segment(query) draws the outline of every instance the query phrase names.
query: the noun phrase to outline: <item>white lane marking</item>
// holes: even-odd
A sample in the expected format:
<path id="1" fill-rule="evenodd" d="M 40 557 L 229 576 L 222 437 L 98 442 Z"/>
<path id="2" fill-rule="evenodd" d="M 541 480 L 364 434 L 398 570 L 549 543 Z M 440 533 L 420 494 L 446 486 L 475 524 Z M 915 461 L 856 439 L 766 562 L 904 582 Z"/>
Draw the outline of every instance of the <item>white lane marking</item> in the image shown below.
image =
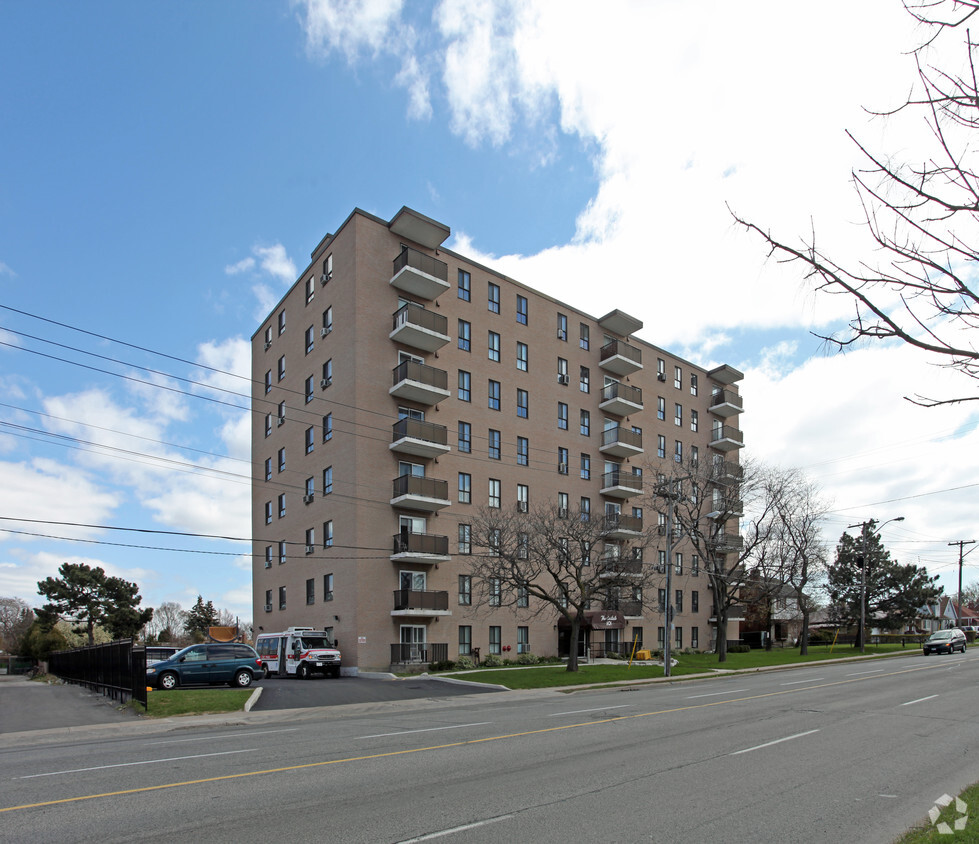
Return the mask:
<path id="1" fill-rule="evenodd" d="M 411 839 L 406 839 L 396 844 L 417 844 L 417 842 L 422 842 L 474 829 L 501 821 L 511 819 L 515 815 L 509 814 L 490 819 L 432 833 Z"/>
<path id="2" fill-rule="evenodd" d="M 929 696 L 922 698 L 910 701 L 900 704 L 900 706 L 906 706 L 916 704 L 925 701 L 930 700 L 939 696 L 938 694 L 934 694 Z"/>
<path id="3" fill-rule="evenodd" d="M 781 743 L 799 738 L 818 732 L 820 731 L 817 729 L 770 741 L 763 744 L 737 751 L 731 753 L 728 755 L 737 755 L 768 747 Z"/>
<path id="4" fill-rule="evenodd" d="M 882 672 L 885 669 L 875 669 L 871 670 L 864 671 L 851 673 L 844 676 L 857 676 L 865 674 L 878 673 Z"/>
<path id="5" fill-rule="evenodd" d="M 396 736 L 445 730 L 486 725 L 493 722 L 477 722 L 479 723 L 463 724 L 404 731 L 370 735 L 357 737 L 361 739 Z"/>
<path id="6" fill-rule="evenodd" d="M 627 704 L 623 705 L 619 705 L 606 707 L 601 707 L 589 709 L 554 713 L 547 716 L 548 717 L 555 717 L 565 715 L 570 715 L 598 711 L 604 711 L 614 709 L 631 707 L 631 704 Z"/>
<path id="7" fill-rule="evenodd" d="M 826 678 L 811 678 L 806 680 L 795 681 L 779 684 L 782 686 L 789 686 L 803 683 L 820 681 Z"/>
<path id="8" fill-rule="evenodd" d="M 152 742 L 147 743 L 147 746 L 192 742 L 207 741 L 232 737 L 250 736 L 297 731 L 301 728 L 288 728 L 284 729 L 271 730 L 228 733 L 210 736 L 169 740 Z"/>
<path id="9" fill-rule="evenodd" d="M 27 779 L 58 775 L 109 769 L 122 767 L 153 764 L 165 762 L 189 760 L 250 752 L 255 752 L 259 749 L 255 748 L 213 753 L 152 760 L 147 760 L 90 767 L 79 769 L 72 769 L 18 777 L 14 779 Z"/>
<path id="10" fill-rule="evenodd" d="M 685 699 L 694 699 L 706 697 L 717 696 L 741 692 L 748 691 L 747 689 L 734 689 L 732 690 L 727 690 L 722 692 L 708 693 L 691 696 L 689 696 Z"/>

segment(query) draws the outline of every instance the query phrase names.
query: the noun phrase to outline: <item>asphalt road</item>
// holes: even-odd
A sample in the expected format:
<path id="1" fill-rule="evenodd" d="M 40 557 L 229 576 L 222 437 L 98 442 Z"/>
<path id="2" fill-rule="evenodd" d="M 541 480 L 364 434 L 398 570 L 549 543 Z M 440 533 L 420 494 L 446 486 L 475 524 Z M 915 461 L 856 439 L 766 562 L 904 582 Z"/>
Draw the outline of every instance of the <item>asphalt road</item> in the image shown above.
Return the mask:
<path id="1" fill-rule="evenodd" d="M 316 710 L 255 713 L 236 725 L 151 728 L 20 747 L 0 745 L 0 841 L 268 841 L 271 837 L 342 842 L 560 842 L 590 840 L 606 842 L 861 842 L 884 844 L 924 816 L 937 798 L 979 779 L 979 721 L 974 717 L 979 649 L 951 657 L 915 656 L 569 694 L 550 691 L 466 696 Z"/>

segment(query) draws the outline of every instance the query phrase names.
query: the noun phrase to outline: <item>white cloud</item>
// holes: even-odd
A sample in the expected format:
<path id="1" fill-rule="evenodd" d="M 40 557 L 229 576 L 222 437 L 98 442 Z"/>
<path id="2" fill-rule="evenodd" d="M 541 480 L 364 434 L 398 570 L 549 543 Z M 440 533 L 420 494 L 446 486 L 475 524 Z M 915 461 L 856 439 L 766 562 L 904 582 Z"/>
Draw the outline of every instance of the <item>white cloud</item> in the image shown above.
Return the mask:
<path id="1" fill-rule="evenodd" d="M 256 263 L 254 257 L 247 257 L 234 264 L 225 267 L 225 273 L 229 275 L 235 275 L 252 270 L 255 266 Z"/>
<path id="2" fill-rule="evenodd" d="M 4 262 L 0 261 L 0 276 L 7 275 L 11 277 L 16 277 L 17 274 Z"/>
<path id="3" fill-rule="evenodd" d="M 279 281 L 290 285 L 296 280 L 297 270 L 295 263 L 289 258 L 283 245 L 278 243 L 268 247 L 257 246 L 252 249 L 258 259 L 261 269 L 271 275 Z"/>

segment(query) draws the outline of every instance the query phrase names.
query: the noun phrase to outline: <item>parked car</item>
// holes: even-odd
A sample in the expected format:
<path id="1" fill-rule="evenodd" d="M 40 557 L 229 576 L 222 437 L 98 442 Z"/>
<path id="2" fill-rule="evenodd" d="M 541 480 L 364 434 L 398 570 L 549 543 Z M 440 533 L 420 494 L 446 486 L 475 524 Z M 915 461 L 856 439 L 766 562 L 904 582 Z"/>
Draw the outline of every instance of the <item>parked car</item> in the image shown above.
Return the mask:
<path id="1" fill-rule="evenodd" d="M 953 653 L 957 650 L 965 653 L 967 642 L 965 633 L 959 627 L 935 632 L 923 644 L 924 656 L 933 653 Z"/>
<path id="2" fill-rule="evenodd" d="M 167 690 L 183 685 L 202 685 L 227 683 L 235 687 L 248 688 L 254 680 L 263 678 L 265 673 L 257 652 L 250 645 L 234 643 L 193 645 L 179 651 L 169 658 L 148 667 L 146 671 L 147 685 Z"/>

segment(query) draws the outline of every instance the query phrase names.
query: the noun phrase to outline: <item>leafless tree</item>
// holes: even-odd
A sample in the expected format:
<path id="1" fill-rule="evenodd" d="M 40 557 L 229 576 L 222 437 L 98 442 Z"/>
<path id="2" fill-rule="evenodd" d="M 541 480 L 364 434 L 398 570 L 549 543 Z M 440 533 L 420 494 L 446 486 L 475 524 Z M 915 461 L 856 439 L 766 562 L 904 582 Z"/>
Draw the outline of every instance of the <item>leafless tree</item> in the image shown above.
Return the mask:
<path id="1" fill-rule="evenodd" d="M 155 609 L 154 615 L 144 631 L 144 635 L 151 636 L 158 638 L 162 636 L 169 642 L 174 642 L 178 641 L 183 628 L 185 614 L 178 602 L 166 601 Z"/>
<path id="2" fill-rule="evenodd" d="M 0 597 L 0 650 L 12 653 L 34 621 L 34 612 L 24 600 L 14 597 Z"/>
<path id="3" fill-rule="evenodd" d="M 739 464 L 719 459 L 710 461 L 685 461 L 669 464 L 669 473 L 658 472 L 653 506 L 670 512 L 674 542 L 689 542 L 702 562 L 712 600 L 712 614 L 716 620 L 716 651 L 719 663 L 727 660 L 727 626 L 733 610 L 742 601 L 742 594 L 751 582 L 749 572 L 768 551 L 775 532 L 780 504 L 785 493 L 785 474 L 752 460 Z"/>
<path id="4" fill-rule="evenodd" d="M 643 557 L 649 542 L 649 531 L 635 531 L 626 539 L 622 518 L 542 506 L 524 513 L 484 507 L 471 522 L 472 554 L 469 573 L 473 580 L 473 605 L 477 608 L 511 607 L 528 618 L 555 613 L 570 626 L 570 647 L 567 671 L 578 671 L 578 638 L 587 611 L 608 610 L 640 615 L 647 605 L 656 566 Z"/>
<path id="5" fill-rule="evenodd" d="M 926 0 L 905 5 L 924 30 L 921 45 L 913 54 L 918 74 L 909 94 L 897 108 L 875 114 L 881 117 L 920 117 L 930 130 L 932 150 L 918 162 L 876 153 L 848 132 L 867 164 L 851 174 L 861 202 L 873 258 L 845 267 L 823 251 L 814 231 L 793 244 L 733 212 L 734 219 L 750 232 L 760 235 L 778 262 L 797 263 L 817 290 L 853 298 L 856 312 L 844 330 L 820 338 L 840 351 L 864 340 L 898 340 L 930 354 L 938 364 L 979 380 L 979 352 L 972 332 L 979 324 L 979 288 L 976 283 L 976 267 L 979 260 L 979 175 L 976 171 L 976 131 L 979 126 L 979 98 L 975 62 L 976 42 L 972 42 L 968 23 L 979 10 L 979 3 L 965 0 Z M 950 37 L 962 37 L 962 69 L 951 69 L 948 54 L 939 58 L 947 68 L 931 64 L 940 43 Z M 908 400 L 924 406 L 979 400 L 979 394 L 939 399 L 916 394 Z"/>

